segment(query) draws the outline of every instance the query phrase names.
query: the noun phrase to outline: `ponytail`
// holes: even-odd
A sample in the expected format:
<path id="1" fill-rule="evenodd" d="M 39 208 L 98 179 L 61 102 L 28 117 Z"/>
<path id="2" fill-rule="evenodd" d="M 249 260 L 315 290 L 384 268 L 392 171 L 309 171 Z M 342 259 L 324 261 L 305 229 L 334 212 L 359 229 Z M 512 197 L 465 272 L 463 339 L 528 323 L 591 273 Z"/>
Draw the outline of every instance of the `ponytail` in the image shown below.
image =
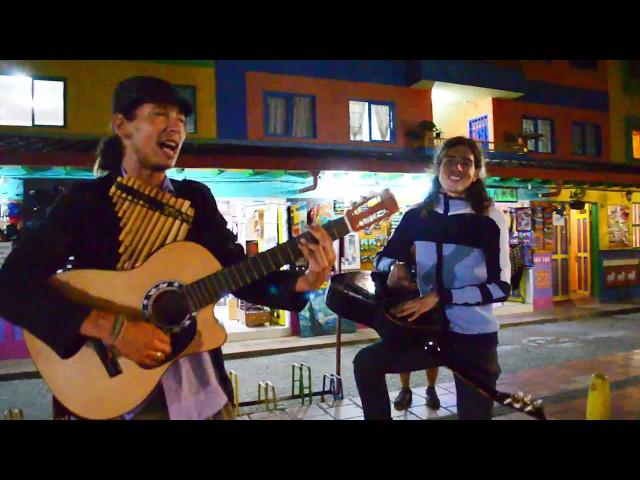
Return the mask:
<path id="1" fill-rule="evenodd" d="M 124 154 L 123 144 L 119 136 L 115 135 L 101 140 L 96 153 L 96 161 L 93 170 L 95 176 L 102 176 L 110 172 L 119 173 L 121 168 Z"/>

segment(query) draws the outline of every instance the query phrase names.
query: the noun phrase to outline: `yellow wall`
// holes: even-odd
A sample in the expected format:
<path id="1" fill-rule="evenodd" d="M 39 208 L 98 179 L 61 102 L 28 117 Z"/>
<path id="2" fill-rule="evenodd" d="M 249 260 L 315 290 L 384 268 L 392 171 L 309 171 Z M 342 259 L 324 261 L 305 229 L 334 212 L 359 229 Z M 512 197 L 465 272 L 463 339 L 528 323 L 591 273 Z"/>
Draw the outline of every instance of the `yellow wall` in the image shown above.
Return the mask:
<path id="1" fill-rule="evenodd" d="M 611 158 L 613 162 L 622 163 L 626 161 L 626 144 L 627 140 L 625 137 L 625 117 L 631 115 L 636 116 L 640 116 L 640 96 L 630 96 L 625 94 L 623 90 L 622 74 L 621 70 L 622 66 L 620 60 L 608 60 L 609 82 L 609 99 Z"/>
<path id="2" fill-rule="evenodd" d="M 215 72 L 212 64 L 208 66 L 156 63 L 141 61 L 83 60 L 18 60 L 0 62 L 0 74 L 9 74 L 15 69 L 29 76 L 44 76 L 61 77 L 66 79 L 66 127 L 22 127 L 0 126 L 0 133 L 11 133 L 31 135 L 42 134 L 49 136 L 108 135 L 111 115 L 113 90 L 118 82 L 128 77 L 136 75 L 150 75 L 159 77 L 176 84 L 196 86 L 196 134 L 189 134 L 189 138 L 204 139 L 216 138 Z"/>
<path id="3" fill-rule="evenodd" d="M 486 98 L 472 101 L 462 101 L 437 105 L 433 102 L 433 118 L 434 122 L 443 132 L 443 138 L 449 138 L 460 135 L 465 136 L 469 136 L 469 120 L 484 115 L 488 115 L 489 135 L 489 141 L 493 141 L 494 136 L 493 131 L 493 104 L 491 96 Z"/>
<path id="4" fill-rule="evenodd" d="M 591 190 L 586 190 L 586 193 L 582 200 L 589 203 L 598 203 L 598 211 L 599 239 L 600 249 L 607 249 L 614 248 L 609 245 L 608 234 L 608 205 L 628 205 L 631 213 L 631 203 L 640 203 L 640 192 L 634 192 L 630 201 L 626 199 L 624 192 L 614 192 Z M 567 202 L 571 201 L 570 194 L 574 189 L 563 189 L 561 193 L 558 197 L 553 197 L 545 200 L 560 202 Z M 631 234 L 631 220 L 630 218 L 629 226 L 630 236 Z"/>

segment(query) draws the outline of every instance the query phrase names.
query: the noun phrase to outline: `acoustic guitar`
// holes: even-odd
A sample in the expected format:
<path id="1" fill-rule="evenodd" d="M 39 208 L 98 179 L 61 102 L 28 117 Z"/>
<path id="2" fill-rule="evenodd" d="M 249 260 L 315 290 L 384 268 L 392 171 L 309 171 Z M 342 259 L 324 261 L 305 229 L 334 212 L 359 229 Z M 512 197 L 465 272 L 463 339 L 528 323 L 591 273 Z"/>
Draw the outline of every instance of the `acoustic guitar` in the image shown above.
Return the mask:
<path id="1" fill-rule="evenodd" d="M 298 244 L 300 237 L 316 243 L 315 237 L 307 233 L 227 268 L 222 268 L 219 262 L 207 249 L 193 242 L 181 241 L 168 244 L 155 252 L 139 267 L 124 271 L 82 269 L 65 271 L 51 277 L 50 282 L 68 298 L 100 310 L 123 315 L 130 321 L 150 321 L 171 335 L 172 354 L 158 367 L 146 369 L 125 358 L 111 355 L 103 343 L 90 338 L 77 354 L 67 359 L 60 358 L 47 344 L 25 331 L 26 343 L 34 362 L 54 396 L 76 416 L 89 419 L 112 419 L 131 411 L 143 401 L 156 386 L 167 369 L 181 357 L 218 348 L 227 340 L 226 330 L 214 317 L 212 306 L 222 297 L 254 282 L 302 257 Z M 345 212 L 345 216 L 322 225 L 333 240 L 340 239 L 348 233 L 368 228 L 398 211 L 397 201 L 387 189 L 380 194 L 365 198 Z"/>

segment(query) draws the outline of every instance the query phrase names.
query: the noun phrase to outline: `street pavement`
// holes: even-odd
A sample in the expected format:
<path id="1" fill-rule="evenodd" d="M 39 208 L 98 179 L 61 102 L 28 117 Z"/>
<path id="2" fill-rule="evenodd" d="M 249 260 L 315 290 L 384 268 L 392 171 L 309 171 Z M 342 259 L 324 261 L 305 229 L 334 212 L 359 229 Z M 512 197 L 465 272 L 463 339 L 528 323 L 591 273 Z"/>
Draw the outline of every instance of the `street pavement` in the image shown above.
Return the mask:
<path id="1" fill-rule="evenodd" d="M 499 356 L 503 374 L 498 388 L 528 389 L 527 378 L 536 395 L 547 397 L 551 411 L 560 413 L 559 418 L 584 418 L 584 409 L 591 370 L 613 365 L 614 360 L 630 365 L 637 361 L 639 370 L 629 367 L 611 369 L 612 380 L 621 388 L 612 396 L 625 406 L 620 418 L 635 418 L 635 411 L 640 412 L 640 394 L 636 405 L 635 390 L 628 390 L 634 395 L 624 396 L 624 388 L 635 388 L 636 379 L 640 385 L 640 352 L 631 353 L 640 349 L 640 313 L 564 322 L 524 325 L 500 330 Z M 259 382 L 269 381 L 274 386 L 278 397 L 291 395 L 291 365 L 303 363 L 311 367 L 312 391 L 321 391 L 323 375 L 337 371 L 335 347 L 273 355 L 226 360 L 226 368 L 237 373 L 240 402 L 257 400 Z M 265 411 L 265 405 L 241 408 L 241 418 L 290 418 L 329 419 L 337 417 L 353 419 L 361 419 L 358 395 L 353 376 L 352 359 L 364 345 L 351 345 L 341 348 L 341 372 L 345 400 L 335 403 L 328 395 L 323 403 L 315 396 L 313 407 L 300 407 L 300 401 L 280 402 L 281 411 L 275 413 Z M 51 396 L 42 379 L 0 381 L 0 413 L 9 408 L 22 408 L 26 419 L 51 419 Z M 455 392 L 452 374 L 448 369 L 442 368 L 437 383 L 439 394 L 446 400 L 438 413 L 426 409 L 423 398 L 426 381 L 424 372 L 413 372 L 410 384 L 414 390 L 414 404 L 410 412 L 402 415 L 407 419 L 434 418 L 455 418 Z M 496 410 L 495 416 L 500 419 L 525 419 L 521 413 L 514 413 L 502 407 Z M 398 375 L 387 375 L 387 381 L 391 399 L 400 386 Z M 554 377 L 553 372 L 563 372 L 564 377 Z"/>

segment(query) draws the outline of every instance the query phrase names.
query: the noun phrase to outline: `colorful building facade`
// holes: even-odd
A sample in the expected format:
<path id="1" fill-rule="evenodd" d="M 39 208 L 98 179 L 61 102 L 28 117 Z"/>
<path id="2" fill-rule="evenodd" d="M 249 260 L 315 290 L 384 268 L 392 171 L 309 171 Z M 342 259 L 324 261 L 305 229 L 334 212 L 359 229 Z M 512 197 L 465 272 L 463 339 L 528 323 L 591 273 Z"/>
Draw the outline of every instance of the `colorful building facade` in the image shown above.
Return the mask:
<path id="1" fill-rule="evenodd" d="M 524 274 L 518 279 L 512 300 L 538 308 L 548 308 L 558 301 L 591 298 L 603 301 L 629 301 L 638 293 L 640 260 L 640 167 L 633 162 L 640 160 L 640 99 L 636 63 L 620 61 L 520 60 L 484 61 L 436 60 L 143 60 L 135 61 L 0 61 L 0 82 L 18 85 L 11 77 L 21 75 L 31 81 L 31 117 L 22 113 L 22 124 L 3 124 L 0 112 L 0 196 L 4 195 L 3 218 L 8 219 L 8 204 L 25 202 L 21 180 L 90 178 L 98 138 L 108 135 L 112 92 L 118 81 L 133 75 L 156 75 L 180 87 L 196 106 L 175 177 L 202 180 L 221 198 L 269 199 L 280 225 L 293 198 L 333 198 L 335 206 L 374 187 L 392 186 L 408 205 L 423 197 L 434 152 L 443 139 L 458 135 L 473 136 L 488 153 L 488 187 L 510 221 L 513 246 L 524 247 Z M 369 246 L 376 242 L 375 235 L 364 240 L 363 259 L 370 257 Z M 7 346 L 15 335 L 8 326 L 2 332 Z M 54 98 L 63 114 L 41 98 Z M 428 131 L 415 142 L 421 125 Z M 228 206 L 230 215 L 238 214 L 231 201 Z"/>

